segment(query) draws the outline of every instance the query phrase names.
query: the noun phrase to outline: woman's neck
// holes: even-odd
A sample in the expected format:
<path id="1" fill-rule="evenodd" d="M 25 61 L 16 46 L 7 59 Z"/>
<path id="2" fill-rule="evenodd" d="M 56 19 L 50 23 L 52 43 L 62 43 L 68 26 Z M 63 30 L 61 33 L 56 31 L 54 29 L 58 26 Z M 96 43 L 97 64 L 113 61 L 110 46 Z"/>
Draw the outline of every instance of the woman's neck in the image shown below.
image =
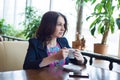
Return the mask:
<path id="1" fill-rule="evenodd" d="M 50 47 L 55 47 L 57 43 L 57 42 L 56 38 L 53 38 L 52 40 L 48 42 L 47 46 Z"/>

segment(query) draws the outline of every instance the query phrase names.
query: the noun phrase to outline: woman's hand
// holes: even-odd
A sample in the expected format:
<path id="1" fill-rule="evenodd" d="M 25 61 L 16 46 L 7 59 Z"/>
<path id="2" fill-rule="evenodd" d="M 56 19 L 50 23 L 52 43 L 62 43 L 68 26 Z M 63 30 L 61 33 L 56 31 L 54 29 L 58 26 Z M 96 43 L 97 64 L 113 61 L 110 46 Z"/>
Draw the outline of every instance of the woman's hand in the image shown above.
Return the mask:
<path id="1" fill-rule="evenodd" d="M 75 49 L 74 57 L 81 63 L 85 62 L 84 61 L 84 59 L 80 51 L 81 50 Z"/>
<path id="2" fill-rule="evenodd" d="M 64 49 L 63 47 L 60 51 L 59 50 L 57 54 L 55 54 L 55 56 L 57 60 L 66 59 L 67 55 L 68 57 L 69 51 L 66 47 Z"/>

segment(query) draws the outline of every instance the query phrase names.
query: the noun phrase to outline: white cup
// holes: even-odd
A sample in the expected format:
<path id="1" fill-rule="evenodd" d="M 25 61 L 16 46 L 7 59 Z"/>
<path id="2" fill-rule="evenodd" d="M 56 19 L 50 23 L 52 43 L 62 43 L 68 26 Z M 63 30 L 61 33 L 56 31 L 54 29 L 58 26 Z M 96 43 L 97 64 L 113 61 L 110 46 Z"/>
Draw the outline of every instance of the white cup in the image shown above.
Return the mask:
<path id="1" fill-rule="evenodd" d="M 70 48 L 69 51 L 68 57 L 71 59 L 75 59 L 74 58 L 75 49 Z"/>

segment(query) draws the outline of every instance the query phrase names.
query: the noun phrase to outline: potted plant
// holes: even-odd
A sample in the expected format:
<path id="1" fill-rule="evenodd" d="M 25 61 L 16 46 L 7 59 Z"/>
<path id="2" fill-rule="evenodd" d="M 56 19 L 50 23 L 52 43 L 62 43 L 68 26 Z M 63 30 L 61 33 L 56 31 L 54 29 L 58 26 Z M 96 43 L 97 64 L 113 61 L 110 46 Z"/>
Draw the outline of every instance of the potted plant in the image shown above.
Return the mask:
<path id="1" fill-rule="evenodd" d="M 90 0 L 75 0 L 76 3 L 75 8 L 76 6 L 77 17 L 76 28 L 75 41 L 72 42 L 72 47 L 75 48 L 82 50 L 86 49 L 85 48 L 85 40 L 82 34 L 82 26 L 83 20 L 82 22 L 83 11 L 84 3 L 86 3 Z M 81 37 L 83 38 L 80 38 Z"/>
<path id="2" fill-rule="evenodd" d="M 8 24 L 6 24 L 5 19 L 0 19 L 0 35 L 15 36 L 17 33 L 17 32 L 12 25 Z"/>
<path id="3" fill-rule="evenodd" d="M 102 38 L 101 43 L 94 44 L 94 52 L 97 53 L 104 53 L 102 54 L 107 53 L 107 49 L 103 50 L 105 48 L 107 48 L 107 44 L 106 44 L 109 32 L 114 33 L 115 27 L 115 21 L 113 16 L 114 10 L 116 6 L 113 6 L 113 0 L 101 0 L 99 3 L 98 2 L 94 8 L 94 12 L 91 14 L 92 15 L 88 17 L 87 20 L 91 17 L 95 17 L 95 21 L 94 19 L 90 26 L 90 31 L 92 36 L 95 36 L 95 32 L 100 33 L 98 34 L 102 34 Z M 119 4 L 117 5 L 120 5 L 120 0 L 117 0 Z M 120 27 L 117 28 L 120 29 Z M 99 51 L 102 50 L 101 52 Z"/>
<path id="4" fill-rule="evenodd" d="M 25 35 L 27 40 L 28 39 L 32 37 L 35 37 L 36 30 L 38 29 L 40 21 L 41 21 L 41 16 L 39 10 L 38 10 L 35 8 L 31 6 L 27 6 L 25 9 L 25 13 L 24 16 L 25 14 L 25 19 L 22 23 L 23 26 L 25 26 L 25 28 L 23 32 Z"/>

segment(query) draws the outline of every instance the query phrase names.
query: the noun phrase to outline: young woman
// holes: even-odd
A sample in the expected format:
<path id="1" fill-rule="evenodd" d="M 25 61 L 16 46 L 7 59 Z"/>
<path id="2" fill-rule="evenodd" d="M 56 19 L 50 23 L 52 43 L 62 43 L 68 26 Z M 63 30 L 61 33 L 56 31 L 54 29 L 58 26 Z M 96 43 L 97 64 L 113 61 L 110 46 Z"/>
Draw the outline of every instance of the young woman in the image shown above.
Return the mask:
<path id="1" fill-rule="evenodd" d="M 80 64 L 84 63 L 84 59 L 82 55 L 81 55 L 79 50 L 75 50 L 74 56 L 76 57 L 74 59 L 70 59 L 68 56 L 69 52 L 69 49 L 70 47 L 66 38 L 64 37 L 63 36 L 67 30 L 67 21 L 65 16 L 59 12 L 51 11 L 49 11 L 43 15 L 41 22 L 38 29 L 36 33 L 36 38 L 33 38 L 29 40 L 29 45 L 27 53 L 25 59 L 23 67 L 23 69 L 39 69 L 46 66 L 63 66 L 64 64 L 68 64 L 70 62 L 76 64 Z"/>

